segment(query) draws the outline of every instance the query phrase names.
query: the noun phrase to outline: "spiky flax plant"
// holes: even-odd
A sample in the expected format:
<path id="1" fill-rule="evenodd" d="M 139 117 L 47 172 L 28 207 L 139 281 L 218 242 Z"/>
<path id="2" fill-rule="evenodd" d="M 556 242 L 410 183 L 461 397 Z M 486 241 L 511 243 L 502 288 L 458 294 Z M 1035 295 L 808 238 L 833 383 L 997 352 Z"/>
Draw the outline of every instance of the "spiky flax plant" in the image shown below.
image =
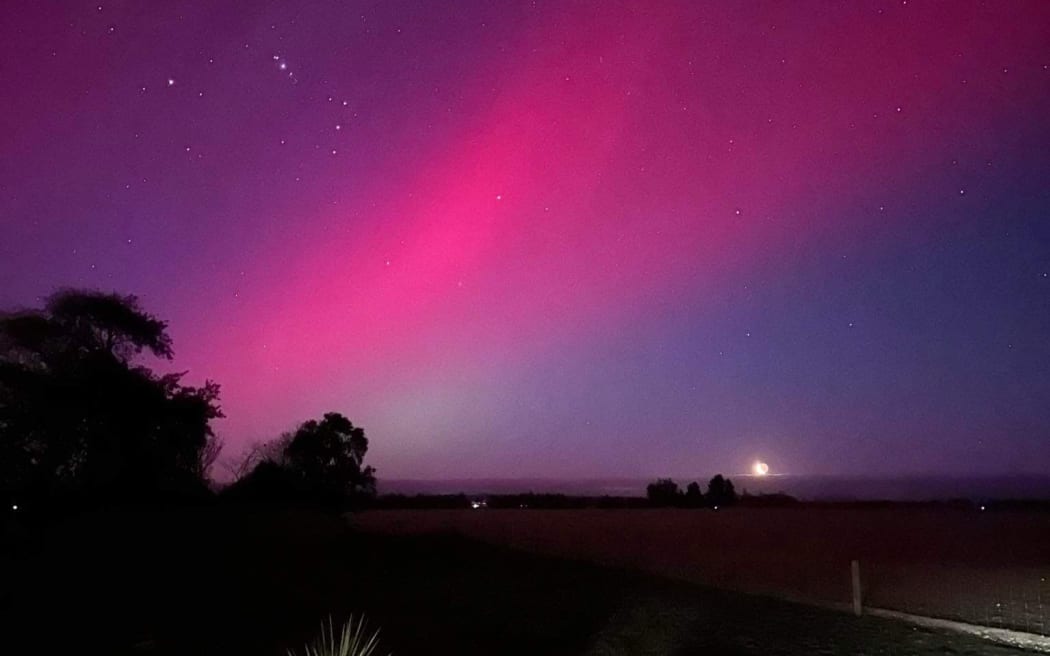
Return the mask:
<path id="1" fill-rule="evenodd" d="M 337 637 L 334 631 L 334 626 L 330 615 L 327 622 L 322 621 L 320 636 L 311 644 L 304 646 L 303 656 L 374 656 L 378 646 L 379 630 L 369 633 L 366 626 L 366 620 L 362 617 L 356 620 L 352 615 L 342 627 L 341 632 Z M 296 656 L 295 652 L 289 650 L 288 656 Z"/>

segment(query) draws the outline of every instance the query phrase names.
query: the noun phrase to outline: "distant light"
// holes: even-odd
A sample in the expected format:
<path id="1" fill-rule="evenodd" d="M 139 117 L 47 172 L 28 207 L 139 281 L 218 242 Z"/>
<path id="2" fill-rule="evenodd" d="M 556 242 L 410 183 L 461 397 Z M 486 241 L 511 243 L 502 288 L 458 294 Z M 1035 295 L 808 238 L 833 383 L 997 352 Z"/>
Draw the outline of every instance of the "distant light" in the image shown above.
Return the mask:
<path id="1" fill-rule="evenodd" d="M 20 507 L 16 504 L 12 504 L 11 508 L 13 512 L 14 511 L 17 511 L 19 508 Z"/>
<path id="2" fill-rule="evenodd" d="M 719 507 L 716 504 L 712 509 L 717 511 Z"/>
<path id="3" fill-rule="evenodd" d="M 983 505 L 980 505 L 979 508 L 979 510 L 983 511 L 987 508 Z"/>
<path id="4" fill-rule="evenodd" d="M 481 503 L 477 501 L 472 501 L 471 504 L 472 509 L 480 509 L 481 507 Z"/>
<path id="5" fill-rule="evenodd" d="M 752 467 L 752 471 L 755 476 L 766 476 L 769 471 L 769 467 L 767 463 L 760 461 L 755 461 Z"/>

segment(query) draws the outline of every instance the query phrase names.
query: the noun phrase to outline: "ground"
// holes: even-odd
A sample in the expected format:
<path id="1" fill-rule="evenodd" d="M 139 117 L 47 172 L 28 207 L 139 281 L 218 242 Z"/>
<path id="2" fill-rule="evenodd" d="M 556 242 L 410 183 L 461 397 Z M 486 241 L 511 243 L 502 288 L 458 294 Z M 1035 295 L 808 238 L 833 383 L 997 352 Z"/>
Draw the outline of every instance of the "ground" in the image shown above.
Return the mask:
<path id="1" fill-rule="evenodd" d="M 202 508 L 181 511 L 96 513 L 64 522 L 21 544 L 21 553 L 5 555 L 0 603 L 7 653 L 210 654 L 279 655 L 312 636 L 323 617 L 364 611 L 372 625 L 382 627 L 383 647 L 396 654 L 572 655 L 587 656 L 705 654 L 884 654 L 898 656 L 937 654 L 1018 654 L 965 637 L 922 630 L 892 621 L 862 618 L 667 580 L 622 569 L 534 555 L 451 535 L 403 536 L 364 533 L 349 527 L 343 519 L 312 512 Z"/>
<path id="2" fill-rule="evenodd" d="M 1035 511 L 986 512 L 939 506 L 917 507 L 856 508 L 803 506 L 795 508 L 738 508 L 730 510 L 652 509 L 380 511 L 357 516 L 357 525 L 372 531 L 397 534 L 447 531 L 540 554 L 581 559 L 656 573 L 666 577 L 724 588 L 846 604 L 851 602 L 850 561 L 859 560 L 866 604 L 880 607 L 1050 635 L 1050 513 Z"/>

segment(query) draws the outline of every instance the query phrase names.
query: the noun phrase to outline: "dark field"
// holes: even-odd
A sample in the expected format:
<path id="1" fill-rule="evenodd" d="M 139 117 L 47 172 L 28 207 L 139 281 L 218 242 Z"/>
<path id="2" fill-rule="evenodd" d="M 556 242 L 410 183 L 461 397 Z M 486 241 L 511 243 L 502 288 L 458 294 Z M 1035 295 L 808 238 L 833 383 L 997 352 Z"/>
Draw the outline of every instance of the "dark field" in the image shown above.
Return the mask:
<path id="1" fill-rule="evenodd" d="M 395 536 L 357 533 L 336 518 L 310 513 L 206 509 L 180 512 L 94 514 L 50 529 L 20 556 L 5 555 L 1 598 L 5 653 L 205 654 L 281 654 L 312 636 L 322 617 L 363 611 L 382 632 L 384 648 L 397 654 L 582 654 L 604 655 L 637 654 L 1004 654 L 1021 653 L 963 637 L 922 630 L 891 621 L 863 618 L 658 579 L 617 569 L 530 555 L 449 535 Z"/>
<path id="2" fill-rule="evenodd" d="M 387 533 L 412 533 L 447 530 L 495 544 L 507 545 L 533 552 L 644 570 L 668 577 L 725 588 L 843 603 L 851 601 L 849 565 L 854 558 L 860 561 L 866 600 L 873 606 L 1045 634 L 1050 633 L 1050 513 L 1035 511 L 986 512 L 934 507 L 898 507 L 862 509 L 801 507 L 797 508 L 740 508 L 718 511 L 678 509 L 580 510 L 387 511 L 362 514 L 357 520 L 360 526 Z"/>

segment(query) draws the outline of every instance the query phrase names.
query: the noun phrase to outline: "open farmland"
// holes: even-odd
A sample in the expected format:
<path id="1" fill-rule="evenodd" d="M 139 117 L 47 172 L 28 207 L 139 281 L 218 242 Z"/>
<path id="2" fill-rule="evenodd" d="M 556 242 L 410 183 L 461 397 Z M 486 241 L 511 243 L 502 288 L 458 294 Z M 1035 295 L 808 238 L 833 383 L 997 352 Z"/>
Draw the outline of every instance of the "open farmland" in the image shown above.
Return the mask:
<path id="1" fill-rule="evenodd" d="M 1050 514 L 1033 512 L 986 512 L 936 508 L 839 509 L 829 508 L 705 510 L 444 510 L 367 512 L 353 520 L 365 530 L 393 533 L 455 532 L 474 538 L 539 553 L 636 568 L 679 579 L 732 589 L 846 604 L 850 599 L 849 561 L 860 560 L 866 605 L 1048 634 L 1050 625 Z"/>
<path id="2" fill-rule="evenodd" d="M 739 656 L 803 656 L 841 654 L 876 656 L 1009 656 L 1023 652 L 976 639 L 873 617 L 856 619 L 826 610 L 670 581 L 620 569 L 540 556 L 454 536 L 396 536 L 353 532 L 341 518 L 300 509 L 211 507 L 186 510 L 97 512 L 49 525 L 21 550 L 0 554 L 0 629 L 4 654 L 105 654 L 115 656 L 285 656 L 317 633 L 318 623 L 331 614 L 337 622 L 351 613 L 365 614 L 372 626 L 381 627 L 382 654 L 454 654 L 458 656 L 680 656 L 700 654 Z"/>

